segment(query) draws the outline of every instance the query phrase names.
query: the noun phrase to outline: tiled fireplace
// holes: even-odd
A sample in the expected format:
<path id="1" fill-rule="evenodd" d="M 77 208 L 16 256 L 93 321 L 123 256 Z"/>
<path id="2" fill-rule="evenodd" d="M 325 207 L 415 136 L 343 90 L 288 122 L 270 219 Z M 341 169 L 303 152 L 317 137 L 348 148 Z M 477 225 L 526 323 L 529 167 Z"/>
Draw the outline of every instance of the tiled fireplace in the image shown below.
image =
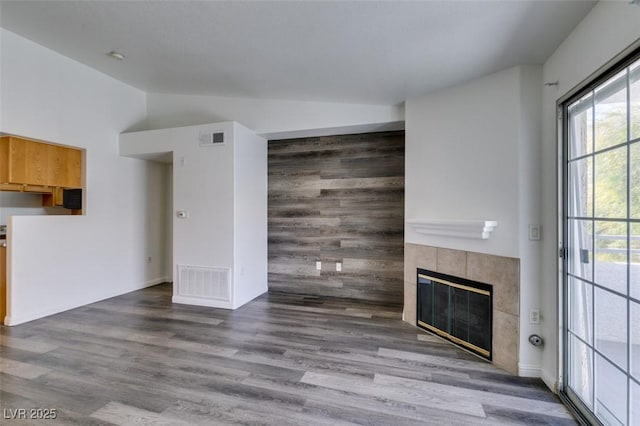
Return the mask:
<path id="1" fill-rule="evenodd" d="M 492 362 L 497 366 L 513 374 L 518 374 L 519 332 L 519 259 L 407 243 L 405 247 L 404 286 L 404 306 L 403 319 L 416 326 L 417 288 L 416 276 L 419 268 L 450 275 L 491 285 L 493 289 Z"/>

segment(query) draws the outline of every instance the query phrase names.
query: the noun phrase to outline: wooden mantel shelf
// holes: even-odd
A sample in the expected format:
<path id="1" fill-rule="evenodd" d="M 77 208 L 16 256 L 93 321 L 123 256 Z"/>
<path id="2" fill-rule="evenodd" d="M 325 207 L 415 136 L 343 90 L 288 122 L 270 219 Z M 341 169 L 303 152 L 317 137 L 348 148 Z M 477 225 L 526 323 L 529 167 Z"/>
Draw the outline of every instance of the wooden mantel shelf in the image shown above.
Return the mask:
<path id="1" fill-rule="evenodd" d="M 406 221 L 417 233 L 428 235 L 474 239 L 489 239 L 490 234 L 498 225 L 498 221 L 482 220 L 439 220 L 417 219 L 411 219 Z"/>

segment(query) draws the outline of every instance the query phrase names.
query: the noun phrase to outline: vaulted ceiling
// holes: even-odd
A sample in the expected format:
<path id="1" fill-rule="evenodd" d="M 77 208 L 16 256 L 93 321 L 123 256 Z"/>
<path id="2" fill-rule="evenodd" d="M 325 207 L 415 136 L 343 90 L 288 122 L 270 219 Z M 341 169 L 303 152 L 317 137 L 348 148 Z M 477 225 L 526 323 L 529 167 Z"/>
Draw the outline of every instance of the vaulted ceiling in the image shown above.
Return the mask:
<path id="1" fill-rule="evenodd" d="M 257 2 L 237 1 L 4 1 L 0 2 L 0 24 L 4 28 L 147 92 L 383 104 L 397 104 L 408 98 L 449 86 L 519 64 L 541 64 L 548 57 L 594 5 L 594 1 L 429 1 L 420 2 L 324 1 Z M 125 55 L 125 61 L 114 60 L 106 54 L 114 50 Z"/>

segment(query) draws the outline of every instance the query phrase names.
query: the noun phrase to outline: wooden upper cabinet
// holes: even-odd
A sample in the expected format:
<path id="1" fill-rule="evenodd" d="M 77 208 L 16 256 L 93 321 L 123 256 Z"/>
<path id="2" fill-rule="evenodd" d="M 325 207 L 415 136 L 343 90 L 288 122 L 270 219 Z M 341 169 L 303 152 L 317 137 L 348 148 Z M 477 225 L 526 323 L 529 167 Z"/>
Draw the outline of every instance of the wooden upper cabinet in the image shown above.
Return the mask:
<path id="1" fill-rule="evenodd" d="M 32 185 L 38 185 L 51 186 L 49 180 L 49 145 L 42 143 L 31 141 L 25 141 L 26 147 L 26 179 L 25 183 Z"/>
<path id="2" fill-rule="evenodd" d="M 70 148 L 67 148 L 67 183 L 66 187 L 73 188 L 83 188 L 83 154 L 82 150 Z"/>
<path id="3" fill-rule="evenodd" d="M 82 150 L 25 139 L 12 136 L 2 136 L 0 140 L 0 184 L 14 184 L 72 188 L 82 188 Z"/>
<path id="4" fill-rule="evenodd" d="M 6 136 L 0 139 L 0 151 L 1 155 L 0 160 L 0 183 L 5 184 L 10 183 L 23 184 L 27 184 L 27 144 L 28 141 L 12 137 Z"/>
<path id="5" fill-rule="evenodd" d="M 59 186 L 63 187 L 66 186 L 67 180 L 67 148 L 61 146 L 49 145 L 49 166 L 48 170 L 49 174 L 48 179 L 52 184 L 52 186 Z"/>
<path id="6" fill-rule="evenodd" d="M 48 145 L 49 151 L 49 176 L 48 180 L 50 186 L 69 188 L 82 188 L 82 151 L 78 149 L 54 145 Z"/>

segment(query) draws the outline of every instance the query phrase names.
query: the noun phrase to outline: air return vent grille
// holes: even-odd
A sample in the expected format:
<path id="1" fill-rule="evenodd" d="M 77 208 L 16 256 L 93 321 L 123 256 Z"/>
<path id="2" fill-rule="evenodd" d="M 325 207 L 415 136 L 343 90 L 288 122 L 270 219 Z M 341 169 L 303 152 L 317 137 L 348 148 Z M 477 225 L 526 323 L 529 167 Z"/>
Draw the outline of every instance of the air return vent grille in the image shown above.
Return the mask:
<path id="1" fill-rule="evenodd" d="M 200 146 L 207 147 L 209 146 L 222 145 L 225 143 L 225 136 L 224 132 L 214 132 L 212 133 L 204 133 L 200 134 L 199 142 Z"/>
<path id="2" fill-rule="evenodd" d="M 231 301 L 230 276 L 231 272 L 229 268 L 221 268 L 199 267 L 182 265 L 178 265 L 178 295 L 184 297 L 196 298 L 223 301 Z"/>

